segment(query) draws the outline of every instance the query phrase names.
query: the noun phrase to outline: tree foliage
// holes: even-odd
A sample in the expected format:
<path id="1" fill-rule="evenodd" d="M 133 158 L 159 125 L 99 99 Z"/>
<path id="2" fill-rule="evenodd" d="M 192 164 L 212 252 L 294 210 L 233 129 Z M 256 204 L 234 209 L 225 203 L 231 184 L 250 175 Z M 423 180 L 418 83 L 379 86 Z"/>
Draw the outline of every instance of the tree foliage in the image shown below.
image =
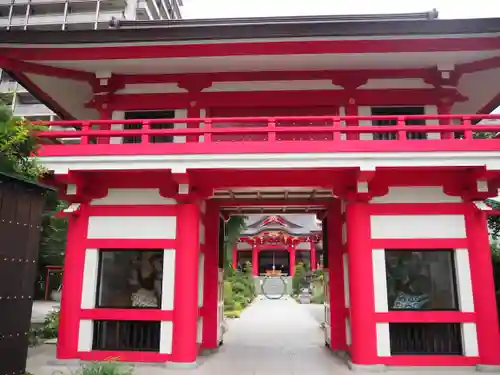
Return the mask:
<path id="1" fill-rule="evenodd" d="M 46 169 L 38 163 L 37 158 L 32 156 L 37 152 L 38 142 L 35 132 L 45 130 L 43 126 L 35 125 L 24 119 L 14 116 L 0 97 L 0 172 L 10 174 L 29 181 L 36 182 L 47 173 Z M 64 256 L 67 225 L 66 220 L 56 217 L 55 214 L 65 206 L 64 202 L 59 201 L 55 191 L 48 191 L 47 198 L 42 220 L 42 231 L 40 243 L 38 269 L 39 267 L 39 275 L 44 276 L 43 268 L 47 265 L 62 265 Z"/>
<path id="2" fill-rule="evenodd" d="M 232 267 L 232 248 L 236 245 L 241 233 L 245 226 L 245 216 L 231 216 L 229 220 L 226 224 L 225 231 L 225 243 L 224 250 L 225 248 L 224 257 L 224 269 L 229 272 Z"/>

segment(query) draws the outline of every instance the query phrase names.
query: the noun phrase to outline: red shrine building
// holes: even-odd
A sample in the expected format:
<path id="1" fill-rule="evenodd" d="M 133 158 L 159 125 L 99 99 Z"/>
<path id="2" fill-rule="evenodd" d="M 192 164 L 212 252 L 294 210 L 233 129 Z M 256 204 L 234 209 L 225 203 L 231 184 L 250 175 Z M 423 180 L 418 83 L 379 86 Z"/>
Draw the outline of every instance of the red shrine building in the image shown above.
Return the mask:
<path id="1" fill-rule="evenodd" d="M 237 244 L 233 249 L 232 260 L 232 268 L 243 270 L 247 262 L 252 265 L 253 276 L 272 275 L 293 276 L 296 265 L 303 264 L 306 270 L 315 271 L 318 267 L 318 261 L 322 258 L 321 237 L 321 221 L 317 219 L 316 215 L 299 214 L 285 215 L 254 215 L 247 215 L 246 225 Z M 320 257 L 317 256 L 320 251 Z"/>
<path id="2" fill-rule="evenodd" d="M 65 210 L 69 223 L 57 356 L 62 359 L 98 360 L 113 357 L 125 361 L 163 362 L 176 367 L 195 366 L 200 350 L 215 349 L 222 343 L 224 222 L 232 215 L 263 213 L 315 214 L 321 222 L 325 292 L 325 351 L 344 352 L 353 367 L 416 366 L 465 366 L 482 369 L 500 365 L 500 337 L 484 199 L 496 196 L 500 180 L 500 117 L 488 114 L 500 104 L 500 19 L 439 20 L 432 14 L 366 16 L 117 22 L 108 30 L 0 31 L 0 66 L 61 117 L 38 134 L 41 145 L 37 157 L 50 172 L 47 179 L 71 205 Z M 298 235 L 283 232 L 282 246 L 309 242 Z"/>

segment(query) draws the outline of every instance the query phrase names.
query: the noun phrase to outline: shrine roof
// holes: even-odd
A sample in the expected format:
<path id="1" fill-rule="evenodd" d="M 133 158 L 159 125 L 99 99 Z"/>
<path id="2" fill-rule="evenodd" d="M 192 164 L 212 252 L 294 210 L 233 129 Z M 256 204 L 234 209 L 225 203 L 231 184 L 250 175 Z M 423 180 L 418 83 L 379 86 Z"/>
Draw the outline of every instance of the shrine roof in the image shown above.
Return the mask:
<path id="1" fill-rule="evenodd" d="M 260 233 L 264 231 L 284 231 L 293 235 L 308 235 L 312 232 L 316 232 L 321 231 L 321 226 L 317 223 L 315 215 L 305 214 L 287 214 L 286 216 L 276 215 L 248 215 L 246 222 L 246 227 L 240 236 L 252 236 Z"/>
<path id="2" fill-rule="evenodd" d="M 307 16 L 211 19 L 175 20 L 154 20 L 140 21 L 112 20 L 110 29 L 86 30 L 20 30 L 0 31 L 0 43 L 56 44 L 75 43 L 114 43 L 141 42 L 239 39 L 307 37 L 330 37 L 402 35 L 471 34 L 500 32 L 500 18 L 466 19 L 454 19 L 438 20 L 436 10 L 429 12 L 419 13 L 329 16 Z"/>

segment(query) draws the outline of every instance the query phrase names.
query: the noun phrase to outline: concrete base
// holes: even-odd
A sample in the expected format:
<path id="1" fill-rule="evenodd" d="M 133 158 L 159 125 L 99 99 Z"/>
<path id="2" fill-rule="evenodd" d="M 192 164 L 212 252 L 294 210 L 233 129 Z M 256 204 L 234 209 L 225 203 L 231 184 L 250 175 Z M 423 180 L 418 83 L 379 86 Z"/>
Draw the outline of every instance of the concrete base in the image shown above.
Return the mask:
<path id="1" fill-rule="evenodd" d="M 498 365 L 477 365 L 476 367 L 476 371 L 481 372 L 496 373 L 500 373 L 500 366 Z"/>
<path id="2" fill-rule="evenodd" d="M 182 369 L 186 370 L 195 369 L 199 366 L 199 363 L 196 361 L 192 362 L 185 363 L 173 362 L 168 362 L 165 364 L 165 368 L 170 369 L 177 369 L 182 370 Z"/>
<path id="3" fill-rule="evenodd" d="M 368 365 L 364 365 L 354 364 L 349 358 L 347 361 L 347 365 L 351 371 L 356 372 L 384 372 L 387 370 L 387 366 L 380 364 Z"/>

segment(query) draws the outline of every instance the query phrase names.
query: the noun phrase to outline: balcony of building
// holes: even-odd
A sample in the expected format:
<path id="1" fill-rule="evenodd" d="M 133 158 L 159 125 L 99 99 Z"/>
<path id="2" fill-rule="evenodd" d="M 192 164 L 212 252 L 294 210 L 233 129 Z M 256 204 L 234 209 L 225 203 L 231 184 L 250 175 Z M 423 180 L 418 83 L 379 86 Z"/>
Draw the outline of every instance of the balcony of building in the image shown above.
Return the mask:
<path id="1" fill-rule="evenodd" d="M 37 134 L 42 144 L 38 154 L 42 161 L 55 168 L 62 163 L 69 169 L 118 168 L 153 168 L 153 161 L 157 162 L 156 167 L 161 168 L 174 163 L 184 167 L 217 168 L 253 168 L 264 165 L 270 168 L 295 167 L 314 165 L 318 167 L 359 167 L 369 163 L 368 169 L 383 166 L 462 166 L 497 163 L 500 152 L 500 139 L 494 138 L 500 131 L 500 115 L 423 115 L 391 116 L 373 115 L 365 116 L 240 117 L 234 118 L 179 118 L 136 120 L 53 121 L 45 123 L 51 129 Z M 477 124 L 484 119 L 490 120 L 488 125 Z"/>

